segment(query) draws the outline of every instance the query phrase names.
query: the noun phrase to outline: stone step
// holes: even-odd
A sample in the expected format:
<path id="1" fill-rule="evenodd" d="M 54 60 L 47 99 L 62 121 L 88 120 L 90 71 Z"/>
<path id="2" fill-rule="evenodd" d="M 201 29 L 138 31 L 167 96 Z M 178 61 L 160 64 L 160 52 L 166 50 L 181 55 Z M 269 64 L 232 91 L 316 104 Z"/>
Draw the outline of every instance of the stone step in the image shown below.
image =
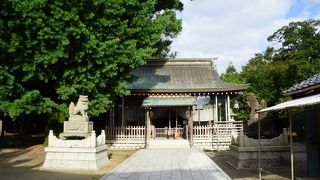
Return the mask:
<path id="1" fill-rule="evenodd" d="M 150 140 L 149 144 L 149 148 L 190 148 L 190 146 L 188 140 L 176 140 L 167 139 L 163 140 Z"/>

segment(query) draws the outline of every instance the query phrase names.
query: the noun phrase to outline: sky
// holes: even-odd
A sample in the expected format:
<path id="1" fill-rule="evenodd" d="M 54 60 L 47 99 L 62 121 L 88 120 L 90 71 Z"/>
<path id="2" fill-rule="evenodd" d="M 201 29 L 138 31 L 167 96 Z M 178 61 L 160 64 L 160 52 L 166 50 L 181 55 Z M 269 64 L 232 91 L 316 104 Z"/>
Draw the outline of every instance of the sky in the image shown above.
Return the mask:
<path id="1" fill-rule="evenodd" d="M 225 72 L 230 60 L 239 72 L 242 66 L 246 65 L 250 58 L 254 57 L 255 53 L 263 52 L 269 46 L 277 47 L 279 45 L 273 42 L 268 42 L 266 39 L 278 29 L 292 21 L 300 21 L 310 19 L 320 19 L 320 0 L 191 0 L 181 0 L 184 4 L 184 10 L 178 13 L 178 18 L 182 19 L 182 24 L 183 28 L 178 37 L 174 39 L 171 48 L 173 52 L 177 51 L 177 58 L 204 58 L 217 57 L 216 63 L 219 74 Z"/>

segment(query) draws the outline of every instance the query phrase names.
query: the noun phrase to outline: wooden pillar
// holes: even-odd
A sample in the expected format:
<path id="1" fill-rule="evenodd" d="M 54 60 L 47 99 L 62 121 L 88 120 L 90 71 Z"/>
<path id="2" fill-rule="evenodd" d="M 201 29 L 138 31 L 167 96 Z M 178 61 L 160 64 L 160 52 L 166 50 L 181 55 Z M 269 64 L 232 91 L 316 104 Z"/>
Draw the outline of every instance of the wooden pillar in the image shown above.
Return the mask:
<path id="1" fill-rule="evenodd" d="M 147 115 L 148 117 L 147 108 L 145 108 L 145 125 L 144 123 L 145 128 L 144 132 L 145 144 L 145 150 L 148 146 L 147 135 L 147 119 L 148 119 Z"/>
<path id="2" fill-rule="evenodd" d="M 169 106 L 169 112 L 168 125 L 168 131 L 167 135 L 168 133 L 168 137 L 169 139 L 172 133 L 171 130 L 171 109 Z"/>
<path id="3" fill-rule="evenodd" d="M 193 124 L 192 111 L 192 107 L 190 108 L 189 106 L 189 113 L 190 115 L 188 125 L 189 125 L 190 137 L 189 136 L 190 142 L 190 147 L 194 146 L 193 145 Z"/>
<path id="4" fill-rule="evenodd" d="M 176 110 L 178 110 L 176 106 L 175 111 L 176 111 L 175 116 L 176 117 L 175 120 L 176 118 L 175 123 L 176 124 L 175 127 L 176 125 L 175 130 L 175 138 L 178 138 L 177 134 L 178 122 L 178 111 Z"/>
<path id="5" fill-rule="evenodd" d="M 171 128 L 171 108 L 169 106 L 169 116 L 168 123 L 168 127 Z"/>
<path id="6" fill-rule="evenodd" d="M 227 98 L 227 113 L 228 111 L 227 116 L 228 119 L 225 121 L 230 121 L 231 117 L 230 103 L 230 97 L 228 93 Z"/>
<path id="7" fill-rule="evenodd" d="M 214 121 L 218 121 L 218 99 L 216 93 L 215 96 L 215 100 L 214 113 Z"/>
<path id="8" fill-rule="evenodd" d="M 124 120 L 125 121 L 124 113 L 125 113 L 124 101 L 124 97 L 122 97 L 122 107 L 121 111 L 122 109 L 121 114 L 121 126 L 124 126 L 125 124 Z"/>
<path id="9" fill-rule="evenodd" d="M 145 148 L 148 148 L 149 147 L 149 143 L 151 136 L 151 131 L 150 116 L 150 109 L 148 108 L 146 108 L 146 114 L 145 129 Z"/>
<path id="10" fill-rule="evenodd" d="M 112 109 L 112 126 L 115 126 L 114 119 L 115 121 L 115 109 L 113 104 Z"/>
<path id="11" fill-rule="evenodd" d="M 113 126 L 112 123 L 112 116 L 113 112 L 112 111 L 112 106 L 109 110 L 109 126 Z"/>
<path id="12" fill-rule="evenodd" d="M 147 135 L 148 141 L 148 145 L 151 137 L 151 126 L 150 113 L 150 109 L 148 109 L 147 114 L 147 131 L 148 135 L 147 133 L 148 137 Z"/>
<path id="13" fill-rule="evenodd" d="M 227 96 L 225 96 L 224 100 L 225 98 L 225 121 L 228 121 L 228 109 L 227 100 Z"/>

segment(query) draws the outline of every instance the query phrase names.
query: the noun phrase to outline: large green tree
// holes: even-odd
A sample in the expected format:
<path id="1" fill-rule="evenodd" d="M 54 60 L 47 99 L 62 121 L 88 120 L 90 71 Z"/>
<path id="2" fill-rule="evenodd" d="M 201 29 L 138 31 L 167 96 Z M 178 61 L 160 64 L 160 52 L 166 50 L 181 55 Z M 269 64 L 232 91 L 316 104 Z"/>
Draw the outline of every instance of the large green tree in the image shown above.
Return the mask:
<path id="1" fill-rule="evenodd" d="M 150 57 L 161 57 L 166 56 L 172 40 L 181 30 L 181 21 L 176 18 L 176 10 L 182 10 L 183 6 L 179 0 L 72 0 L 68 1 L 60 0 L 2 0 L 0 6 L 0 109 L 6 114 L 14 118 L 24 117 L 29 114 L 50 114 L 55 111 L 66 110 L 68 102 L 76 100 L 79 94 L 89 95 L 91 115 L 95 116 L 105 112 L 116 96 L 123 96 L 129 93 L 124 87 L 133 79 L 130 73 L 133 69 L 145 63 L 146 59 Z"/>
<path id="2" fill-rule="evenodd" d="M 246 65 L 242 67 L 242 70 L 238 75 L 234 69 L 235 68 L 229 67 L 226 73 L 221 76 L 225 81 L 234 82 L 239 81 L 236 79 L 240 79 L 245 83 L 251 84 L 245 93 L 255 93 L 259 100 L 263 99 L 267 101 L 268 107 L 284 101 L 288 99 L 288 97 L 283 96 L 283 91 L 297 83 L 302 81 L 315 74 L 320 72 L 320 20 L 306 20 L 308 21 L 292 22 L 273 33 L 268 39 L 271 42 L 277 42 L 276 47 L 269 47 L 263 52 L 257 53 Z M 244 97 L 240 95 L 239 100 L 241 106 L 246 106 Z M 274 118 L 278 118 L 282 115 L 277 114 Z M 240 109 L 245 109 L 245 107 L 240 107 Z"/>
<path id="3" fill-rule="evenodd" d="M 279 44 L 279 48 L 269 48 L 264 52 L 256 54 L 242 70 L 241 74 L 245 79 L 246 82 L 251 84 L 249 91 L 253 92 L 258 95 L 258 97 L 265 99 L 269 105 L 273 105 L 282 101 L 283 101 L 283 91 L 297 83 L 319 72 L 320 72 L 320 20 L 307 20 L 306 21 L 296 22 L 292 22 L 285 26 L 284 26 L 268 37 L 269 41 L 281 43 Z"/>
<path id="4" fill-rule="evenodd" d="M 278 57 L 277 59 L 284 61 L 292 61 L 292 60 L 313 62 L 320 60 L 320 30 L 319 32 L 320 24 L 320 20 L 308 20 L 304 21 L 292 22 L 285 26 L 284 26 L 268 37 L 268 41 L 276 42 L 280 43 L 280 48 L 277 49 L 276 54 Z"/>

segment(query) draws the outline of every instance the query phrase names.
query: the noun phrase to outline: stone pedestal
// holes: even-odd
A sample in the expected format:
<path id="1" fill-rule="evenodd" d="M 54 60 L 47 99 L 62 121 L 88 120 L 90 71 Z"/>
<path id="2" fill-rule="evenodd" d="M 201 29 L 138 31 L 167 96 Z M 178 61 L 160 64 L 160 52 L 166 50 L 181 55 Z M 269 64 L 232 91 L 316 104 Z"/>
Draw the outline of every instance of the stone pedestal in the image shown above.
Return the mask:
<path id="1" fill-rule="evenodd" d="M 62 139 L 67 139 L 73 137 L 78 137 L 87 138 L 90 134 L 93 129 L 93 122 L 87 121 L 77 121 L 64 121 L 63 129 L 63 133 L 62 133 L 58 136 Z"/>
<path id="2" fill-rule="evenodd" d="M 51 148 L 49 147 L 45 148 L 46 156 L 45 163 L 44 161 L 43 168 L 52 168 L 65 169 L 63 168 L 72 169 L 98 170 L 110 162 L 109 161 L 106 151 L 107 147 L 106 145 L 95 148 Z"/>
<path id="3" fill-rule="evenodd" d="M 256 168 L 258 163 L 259 155 L 259 140 L 257 139 L 250 138 L 243 134 L 242 130 L 239 134 L 233 134 L 232 137 L 231 145 L 229 146 L 231 151 L 228 153 L 236 159 L 233 161 L 228 163 L 237 168 Z M 286 130 L 284 129 L 283 133 L 279 136 L 272 139 L 261 139 L 261 163 L 262 167 L 278 167 L 289 162 L 290 162 L 290 148 L 288 142 L 288 136 Z"/>
<path id="4" fill-rule="evenodd" d="M 290 162 L 290 147 L 288 146 L 267 146 L 265 147 L 261 147 L 261 166 L 270 168 L 275 167 L 279 167 Z M 257 147 L 241 147 L 234 145 L 230 145 L 230 155 L 234 157 L 236 160 L 232 162 L 228 162 L 228 163 L 237 168 L 256 168 L 258 164 L 259 154 L 259 148 Z"/>
<path id="5" fill-rule="evenodd" d="M 89 136 L 82 140 L 67 140 L 59 139 L 53 135 L 52 129 L 50 130 L 48 147 L 45 148 L 46 156 L 45 161 L 42 168 L 57 169 L 76 169 L 93 170 L 97 170 L 103 167 L 109 163 L 109 160 L 107 154 L 107 147 L 105 144 L 105 134 L 104 129 L 101 134 L 98 138 L 93 130 Z"/>

